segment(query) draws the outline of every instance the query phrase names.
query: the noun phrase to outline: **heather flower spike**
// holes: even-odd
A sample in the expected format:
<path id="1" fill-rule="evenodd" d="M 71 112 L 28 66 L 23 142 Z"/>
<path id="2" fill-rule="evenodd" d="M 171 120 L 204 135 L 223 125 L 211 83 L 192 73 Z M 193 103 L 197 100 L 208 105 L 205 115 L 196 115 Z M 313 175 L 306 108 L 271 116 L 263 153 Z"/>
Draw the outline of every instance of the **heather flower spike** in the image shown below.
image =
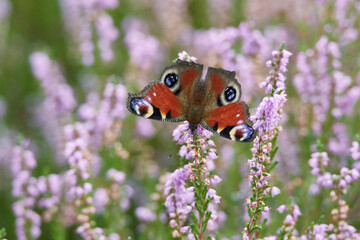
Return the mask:
<path id="1" fill-rule="evenodd" d="M 210 175 L 210 171 L 214 169 L 214 161 L 217 157 L 214 141 L 210 140 L 212 133 L 207 130 L 200 125 L 194 130 L 187 121 L 177 127 L 173 132 L 173 138 L 181 147 L 179 153 L 184 166 L 178 169 L 173 173 L 168 175 L 168 179 L 164 193 L 166 197 L 165 205 L 167 209 L 169 217 L 169 226 L 173 229 L 172 233 L 173 237 L 188 236 L 188 239 L 203 239 L 206 235 L 210 236 L 219 226 L 222 222 L 218 218 L 219 211 L 217 206 L 220 202 L 221 198 L 213 187 L 221 181 L 220 177 L 216 175 Z M 188 59 L 192 59 L 183 52 L 178 56 Z M 184 225 L 190 217 L 193 222 L 188 226 Z"/>
<path id="2" fill-rule="evenodd" d="M 258 227 L 257 223 L 261 213 L 269 210 L 266 204 L 266 200 L 271 197 L 272 191 L 268 181 L 272 178 L 270 172 L 276 164 L 273 159 L 277 150 L 276 143 L 277 136 L 281 130 L 280 121 L 282 117 L 283 108 L 284 104 L 287 100 L 285 80 L 287 78 L 282 74 L 287 71 L 287 65 L 292 54 L 286 50 L 283 43 L 279 50 L 272 52 L 273 59 L 267 62 L 267 66 L 271 68 L 270 75 L 259 86 L 265 89 L 265 93 L 267 94 L 257 108 L 255 114 L 249 118 L 254 122 L 254 129 L 258 130 L 259 134 L 255 139 L 251 151 L 253 155 L 248 161 L 249 171 L 249 181 L 253 195 L 246 199 L 250 220 L 248 221 L 244 230 L 244 235 L 251 239 L 251 236 Z"/>
<path id="3" fill-rule="evenodd" d="M 37 189 L 37 179 L 32 176 L 32 170 L 36 167 L 37 163 L 33 152 L 27 149 L 27 141 L 24 141 L 22 146 L 15 146 L 13 149 L 12 162 L 11 169 L 14 177 L 13 180 L 13 186 L 12 195 L 18 200 L 13 203 L 12 207 L 16 220 L 15 219 L 16 234 L 19 239 L 38 238 L 41 234 L 41 216 L 37 212 L 33 210 L 35 208 L 36 200 L 39 197 L 40 193 Z M 32 191 L 28 190 L 32 189 Z"/>
<path id="4" fill-rule="evenodd" d="M 94 52 L 96 44 L 100 52 L 100 58 L 105 62 L 111 61 L 114 57 L 114 53 L 112 47 L 113 42 L 119 38 L 119 31 L 115 26 L 113 19 L 106 11 L 107 10 L 116 8 L 118 5 L 118 0 L 100 1 L 86 1 L 60 0 L 64 22 L 67 30 L 74 41 L 78 46 L 78 50 L 81 54 L 82 64 L 88 66 L 94 64 L 95 60 Z M 94 38 L 98 40 L 95 44 L 93 41 Z M 97 31 L 93 31 L 94 28 Z"/>
<path id="5" fill-rule="evenodd" d="M 173 229 L 172 234 L 175 237 L 186 236 L 190 239 L 203 239 L 206 235 L 210 236 L 212 232 L 217 229 L 223 220 L 217 218 L 218 214 L 222 214 L 218 209 L 221 198 L 213 187 L 221 181 L 220 177 L 216 175 L 211 175 L 210 171 L 214 170 L 214 161 L 217 157 L 214 141 L 209 139 L 213 134 L 200 126 L 196 130 L 193 134 L 189 132 L 189 124 L 186 122 L 177 127 L 173 132 L 174 139 L 181 147 L 179 153 L 182 161 L 185 165 L 178 169 L 168 176 L 164 193 L 166 197 L 165 205 L 169 216 L 169 226 Z M 184 225 L 190 217 L 193 220 L 190 226 Z"/>
<path id="6" fill-rule="evenodd" d="M 331 189 L 330 194 L 331 199 L 336 205 L 331 211 L 332 224 L 325 224 L 315 225 L 308 233 L 309 236 L 320 235 L 327 239 L 346 239 L 351 236 L 354 239 L 359 239 L 360 235 L 353 226 L 349 225 L 346 220 L 348 216 L 349 208 L 343 196 L 346 194 L 350 184 L 356 181 L 360 178 L 359 170 L 355 167 L 351 169 L 345 167 L 341 168 L 339 174 L 335 174 L 327 171 L 327 167 L 329 166 L 330 158 L 327 152 L 313 152 L 308 163 L 312 169 L 311 172 L 316 178 L 316 184 L 321 187 Z M 357 142 L 353 142 L 353 147 L 349 150 L 353 152 Z M 317 145 L 321 147 L 321 144 Z"/>
<path id="7" fill-rule="evenodd" d="M 64 123 L 68 122 L 71 117 L 71 113 L 76 106 L 76 102 L 72 87 L 66 83 L 66 80 L 61 70 L 61 66 L 50 58 L 45 52 L 34 52 L 29 56 L 29 60 L 33 74 L 39 82 L 44 92 L 45 98 L 42 104 L 35 109 L 35 115 L 39 125 L 41 127 L 46 138 L 56 152 L 56 158 L 60 163 L 64 163 L 65 159 L 62 153 L 63 138 L 62 134 L 62 130 Z M 40 113 L 44 112 L 48 113 L 45 115 Z"/>

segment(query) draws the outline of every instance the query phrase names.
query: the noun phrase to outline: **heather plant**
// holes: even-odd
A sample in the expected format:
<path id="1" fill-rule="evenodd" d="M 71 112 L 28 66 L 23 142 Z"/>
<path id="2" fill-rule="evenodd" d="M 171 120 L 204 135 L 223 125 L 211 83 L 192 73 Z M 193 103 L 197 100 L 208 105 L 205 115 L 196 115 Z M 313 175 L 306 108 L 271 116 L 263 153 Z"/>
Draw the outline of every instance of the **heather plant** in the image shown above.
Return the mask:
<path id="1" fill-rule="evenodd" d="M 270 74 L 260 86 L 265 88 L 265 92 L 269 95 L 263 98 L 256 111 L 255 115 L 250 117 L 254 124 L 254 129 L 258 130 L 258 135 L 255 139 L 251 151 L 253 155 L 251 160 L 250 158 L 247 163 L 249 167 L 249 181 L 253 195 L 246 199 L 250 221 L 245 225 L 243 238 L 248 240 L 258 227 L 257 222 L 262 212 L 266 213 L 270 210 L 266 203 L 267 198 L 275 194 L 269 185 L 269 181 L 271 177 L 270 171 L 274 168 L 276 164 L 273 160 L 277 150 L 276 142 L 278 134 L 281 130 L 280 122 L 282 115 L 284 105 L 287 100 L 286 96 L 285 77 L 283 73 L 287 72 L 287 66 L 291 53 L 284 49 L 283 44 L 278 51 L 272 51 L 273 59 L 267 62 L 267 66 L 271 67 Z"/>
<path id="2" fill-rule="evenodd" d="M 282 239 L 360 239 L 359 187 L 360 169 L 360 40 L 360 4 L 359 0 L 274 1 L 246 0 L 242 1 L 218 0 L 199 1 L 159 0 L 65 0 L 32 2 L 0 0 L 0 239 L 110 239 L 219 239 L 223 240 Z M 217 67 L 236 72 L 236 78 L 241 85 L 241 99 L 249 105 L 250 118 L 257 135 L 251 143 L 240 143 L 219 137 L 199 125 L 193 133 L 189 128 L 189 123 L 166 123 L 133 116 L 126 108 L 127 93 L 140 91 L 151 81 L 159 78 L 165 66 L 169 66 L 174 59 L 204 64 L 204 68 Z"/>

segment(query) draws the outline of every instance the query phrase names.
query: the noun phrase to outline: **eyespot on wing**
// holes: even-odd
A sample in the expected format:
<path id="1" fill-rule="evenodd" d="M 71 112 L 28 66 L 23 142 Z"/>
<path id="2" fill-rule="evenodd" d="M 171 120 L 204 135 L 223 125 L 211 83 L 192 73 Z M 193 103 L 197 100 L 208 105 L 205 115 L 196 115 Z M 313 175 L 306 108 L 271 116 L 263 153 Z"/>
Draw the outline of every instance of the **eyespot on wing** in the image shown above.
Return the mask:
<path id="1" fill-rule="evenodd" d="M 135 97 L 130 100 L 130 105 L 129 103 L 130 108 L 129 110 L 133 113 L 140 116 L 147 118 L 151 117 L 152 116 L 154 112 L 154 108 L 153 107 L 148 101 L 143 98 L 142 98 Z"/>

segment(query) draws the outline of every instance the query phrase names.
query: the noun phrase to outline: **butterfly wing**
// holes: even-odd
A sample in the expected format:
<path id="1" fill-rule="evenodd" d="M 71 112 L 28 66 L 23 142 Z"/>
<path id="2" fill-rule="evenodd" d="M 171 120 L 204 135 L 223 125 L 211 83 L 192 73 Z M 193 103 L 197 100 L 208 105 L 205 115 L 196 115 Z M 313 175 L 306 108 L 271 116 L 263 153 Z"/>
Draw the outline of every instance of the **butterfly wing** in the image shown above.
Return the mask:
<path id="1" fill-rule="evenodd" d="M 201 124 L 207 129 L 218 134 L 223 137 L 236 141 L 243 142 L 247 142 L 252 141 L 255 137 L 255 132 L 249 119 L 249 112 L 248 107 L 244 102 L 240 101 L 241 93 L 241 87 L 235 77 L 235 72 L 226 71 L 219 68 L 209 68 L 207 74 L 205 81 L 207 88 L 207 106 Z"/>
<path id="2" fill-rule="evenodd" d="M 182 121 L 186 120 L 184 113 L 184 107 L 190 96 L 194 83 L 200 79 L 203 66 L 200 64 L 186 62 L 178 60 L 176 63 L 166 68 L 162 74 L 160 80 L 151 83 L 140 92 L 135 94 L 129 94 L 127 100 L 127 107 L 129 111 L 136 115 L 151 119 L 166 121 Z"/>

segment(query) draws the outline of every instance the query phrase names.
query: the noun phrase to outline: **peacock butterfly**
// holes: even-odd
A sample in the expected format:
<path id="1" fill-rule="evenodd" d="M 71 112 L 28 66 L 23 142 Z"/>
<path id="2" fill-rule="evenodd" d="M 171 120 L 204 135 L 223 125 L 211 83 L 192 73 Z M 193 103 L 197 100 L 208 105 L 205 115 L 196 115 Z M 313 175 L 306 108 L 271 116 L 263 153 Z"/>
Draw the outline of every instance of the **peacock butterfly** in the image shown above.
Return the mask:
<path id="1" fill-rule="evenodd" d="M 241 87 L 235 77 L 235 72 L 227 71 L 221 68 L 215 68 L 209 67 L 206 75 L 205 80 L 201 80 L 203 65 L 192 62 L 178 60 L 173 65 L 166 67 L 161 76 L 160 80 L 152 82 L 141 91 L 134 94 L 129 93 L 127 100 L 127 107 L 130 112 L 141 117 L 158 120 L 178 122 L 187 120 L 189 123 L 189 127 L 193 134 L 199 123 L 208 130 L 218 134 L 223 137 L 236 141 L 243 142 L 251 142 L 255 137 L 255 132 L 249 119 L 249 113 L 248 106 L 242 101 L 240 101 L 241 93 Z"/>

